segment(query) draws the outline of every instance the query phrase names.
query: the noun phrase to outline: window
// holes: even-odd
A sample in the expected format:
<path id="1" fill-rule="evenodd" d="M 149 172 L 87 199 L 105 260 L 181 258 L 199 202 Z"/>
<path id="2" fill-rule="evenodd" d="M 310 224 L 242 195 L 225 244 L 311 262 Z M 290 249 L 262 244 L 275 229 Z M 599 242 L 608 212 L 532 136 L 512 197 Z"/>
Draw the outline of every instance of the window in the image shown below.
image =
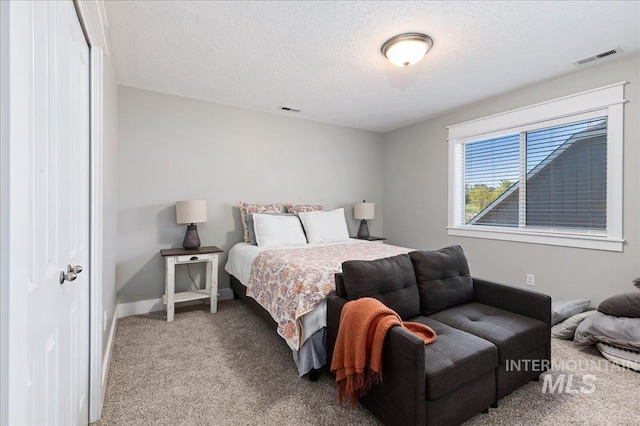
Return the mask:
<path id="1" fill-rule="evenodd" d="M 453 235 L 620 251 L 622 247 L 622 157 L 623 83 L 622 83 L 449 127 L 450 167 L 449 234 Z"/>
<path id="2" fill-rule="evenodd" d="M 465 224 L 477 224 L 518 227 L 518 194 L 520 143 L 519 134 L 512 134 L 483 141 L 473 141 L 464 145 L 464 168 L 465 178 L 463 183 L 465 194 Z"/>

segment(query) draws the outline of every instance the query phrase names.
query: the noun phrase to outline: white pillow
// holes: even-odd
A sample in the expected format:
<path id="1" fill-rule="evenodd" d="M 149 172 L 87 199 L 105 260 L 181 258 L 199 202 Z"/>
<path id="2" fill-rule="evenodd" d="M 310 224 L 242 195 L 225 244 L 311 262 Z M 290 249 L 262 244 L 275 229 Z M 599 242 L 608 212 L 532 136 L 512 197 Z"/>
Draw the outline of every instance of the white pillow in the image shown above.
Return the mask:
<path id="1" fill-rule="evenodd" d="M 308 243 L 325 243 L 345 241 L 349 239 L 349 235 L 344 214 L 344 209 L 340 208 L 332 211 L 323 211 L 303 212 L 299 213 L 300 219 L 305 227 Z"/>
<path id="2" fill-rule="evenodd" d="M 283 246 L 302 245 L 307 243 L 299 218 L 295 215 L 289 216 L 279 216 L 264 214 L 254 214 L 253 217 L 256 242 L 259 247 L 272 247 Z"/>

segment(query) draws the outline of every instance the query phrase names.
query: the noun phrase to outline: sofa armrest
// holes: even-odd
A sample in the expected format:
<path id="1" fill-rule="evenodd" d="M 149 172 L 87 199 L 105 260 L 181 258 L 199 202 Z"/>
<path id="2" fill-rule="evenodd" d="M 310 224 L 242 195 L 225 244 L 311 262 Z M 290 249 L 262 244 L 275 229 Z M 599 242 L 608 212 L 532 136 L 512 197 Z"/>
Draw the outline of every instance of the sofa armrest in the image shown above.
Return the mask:
<path id="1" fill-rule="evenodd" d="M 474 301 L 542 321 L 551 327 L 551 297 L 545 294 L 533 291 L 500 284 L 485 280 L 473 278 L 474 290 Z"/>
<path id="2" fill-rule="evenodd" d="M 386 424 L 419 425 L 423 426 L 426 422 L 425 345 L 421 338 L 404 328 L 395 326 L 388 331 L 383 348 L 382 380 L 379 384 L 375 384 L 361 400 L 362 404 Z"/>
<path id="3" fill-rule="evenodd" d="M 383 348 L 383 373 L 393 373 L 404 384 L 414 383 L 414 387 L 418 384 L 424 385 L 426 375 L 425 368 L 425 344 L 422 338 L 405 328 L 398 326 L 394 326 L 388 331 Z M 425 395 L 423 394 L 420 400 L 425 400 Z M 387 379 L 390 374 L 385 374 Z"/>
<path id="4" fill-rule="evenodd" d="M 388 331 L 383 348 L 383 367 L 391 367 L 395 370 L 411 371 L 412 377 L 420 377 L 420 382 L 424 382 L 425 372 L 425 344 L 422 338 L 405 328 L 398 326 L 394 326 Z"/>
<path id="5" fill-rule="evenodd" d="M 330 369 L 334 348 L 337 337 L 341 313 L 344 306 L 347 302 L 347 300 L 335 294 L 332 294 L 327 297 L 327 348 L 326 353 L 327 357 L 326 366 L 328 372 Z"/>
<path id="6" fill-rule="evenodd" d="M 383 348 L 382 382 L 373 386 L 360 402 L 384 422 L 397 422 L 400 418 L 401 424 L 412 425 L 424 425 L 426 421 L 425 357 L 424 342 L 421 338 L 406 329 L 397 326 L 391 328 L 386 335 Z M 327 296 L 327 369 L 330 370 L 331 363 L 338 332 L 341 312 L 344 306 L 348 301 L 335 294 Z"/>

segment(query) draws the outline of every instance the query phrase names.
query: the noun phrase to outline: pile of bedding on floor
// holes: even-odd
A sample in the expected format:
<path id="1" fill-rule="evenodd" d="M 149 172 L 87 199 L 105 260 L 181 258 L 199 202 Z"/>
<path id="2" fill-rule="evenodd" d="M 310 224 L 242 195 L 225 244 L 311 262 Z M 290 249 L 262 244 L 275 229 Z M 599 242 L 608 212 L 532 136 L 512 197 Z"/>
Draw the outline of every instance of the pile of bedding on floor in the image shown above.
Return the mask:
<path id="1" fill-rule="evenodd" d="M 606 359 L 614 363 L 640 372 L 640 291 L 612 296 L 601 303 L 596 310 L 585 311 L 589 302 L 584 300 L 554 302 L 552 318 L 557 321 L 552 328 L 552 336 L 557 338 L 570 340 L 579 345 L 595 345 Z M 633 284 L 640 288 L 640 279 L 636 279 Z"/>

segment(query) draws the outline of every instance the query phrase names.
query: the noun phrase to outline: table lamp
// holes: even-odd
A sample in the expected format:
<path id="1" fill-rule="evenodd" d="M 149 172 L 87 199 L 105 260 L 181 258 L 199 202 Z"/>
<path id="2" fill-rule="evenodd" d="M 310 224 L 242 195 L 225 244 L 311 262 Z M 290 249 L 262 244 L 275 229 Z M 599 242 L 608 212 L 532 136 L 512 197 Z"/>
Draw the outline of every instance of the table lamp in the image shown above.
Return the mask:
<path id="1" fill-rule="evenodd" d="M 183 248 L 190 250 L 199 248 L 201 244 L 197 231 L 197 223 L 207 222 L 207 209 L 206 200 L 191 200 L 189 201 L 180 201 L 176 202 L 176 216 L 178 224 L 189 224 L 185 236 L 183 243 Z"/>
<path id="2" fill-rule="evenodd" d="M 367 220 L 374 219 L 374 211 L 375 203 L 368 203 L 363 200 L 363 202 L 354 204 L 354 219 L 361 219 L 361 221 L 357 236 L 360 238 L 369 238 L 369 231 L 368 227 Z"/>

